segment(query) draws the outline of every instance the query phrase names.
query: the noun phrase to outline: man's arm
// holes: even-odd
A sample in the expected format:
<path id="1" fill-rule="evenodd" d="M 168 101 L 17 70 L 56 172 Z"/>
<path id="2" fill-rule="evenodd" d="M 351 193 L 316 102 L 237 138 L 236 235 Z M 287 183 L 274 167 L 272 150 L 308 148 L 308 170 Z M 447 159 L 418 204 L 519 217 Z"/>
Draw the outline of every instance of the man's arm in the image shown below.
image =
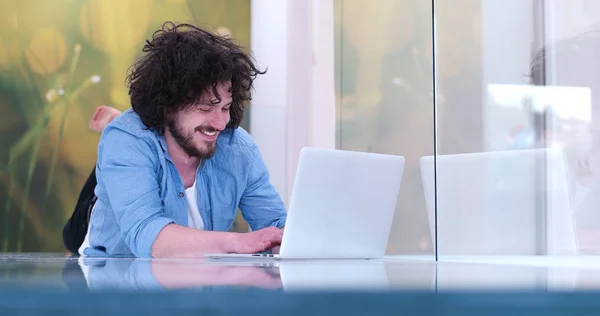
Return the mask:
<path id="1" fill-rule="evenodd" d="M 282 231 L 273 227 L 262 229 L 255 232 L 247 233 L 237 233 L 206 231 L 202 231 L 187 227 L 174 224 L 169 224 L 162 229 L 152 246 L 151 250 L 151 254 L 153 258 L 194 257 L 202 257 L 204 253 L 234 253 L 251 254 L 265 251 L 280 243 L 282 239 Z"/>
<path id="2" fill-rule="evenodd" d="M 257 147 L 254 143 L 250 152 L 250 161 L 251 165 L 247 180 L 246 188 L 240 201 L 240 207 L 243 217 L 248 223 L 252 230 L 258 230 L 267 227 L 273 226 L 279 228 L 284 227 L 287 216 L 286 210 L 280 196 L 270 182 L 269 173 Z"/>
<path id="3" fill-rule="evenodd" d="M 235 252 L 240 251 L 258 252 L 269 245 L 262 245 L 263 239 L 278 239 L 276 235 L 245 236 L 235 233 L 201 231 L 175 224 L 173 219 L 166 217 L 159 192 L 158 166 L 155 154 L 148 144 L 132 135 L 115 128 L 109 127 L 102 137 L 99 148 L 99 174 L 106 187 L 109 201 L 117 219 L 122 236 L 132 253 L 138 257 L 199 257 L 208 252 Z"/>
<path id="4" fill-rule="evenodd" d="M 226 232 L 216 232 L 204 231 L 174 224 L 169 224 L 161 230 L 151 248 L 151 256 L 155 258 L 168 257 L 201 257 L 203 253 L 230 253 L 235 252 L 234 244 L 236 243 L 234 234 Z"/>

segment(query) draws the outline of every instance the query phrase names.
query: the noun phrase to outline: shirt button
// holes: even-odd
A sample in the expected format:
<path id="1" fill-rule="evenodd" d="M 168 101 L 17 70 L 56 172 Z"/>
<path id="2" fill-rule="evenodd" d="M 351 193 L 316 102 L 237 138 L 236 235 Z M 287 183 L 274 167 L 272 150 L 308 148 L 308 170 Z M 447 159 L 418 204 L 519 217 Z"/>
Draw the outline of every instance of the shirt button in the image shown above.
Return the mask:
<path id="1" fill-rule="evenodd" d="M 180 192 L 179 195 L 180 198 L 183 198 L 184 197 L 184 193 L 182 192 Z"/>

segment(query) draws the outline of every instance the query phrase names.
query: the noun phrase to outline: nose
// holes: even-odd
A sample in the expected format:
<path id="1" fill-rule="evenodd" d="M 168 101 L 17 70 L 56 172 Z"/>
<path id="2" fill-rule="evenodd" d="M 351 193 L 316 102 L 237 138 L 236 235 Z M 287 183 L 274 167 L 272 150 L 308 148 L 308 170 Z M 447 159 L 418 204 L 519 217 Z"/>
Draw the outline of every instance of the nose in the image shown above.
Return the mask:
<path id="1" fill-rule="evenodd" d="M 217 111 L 213 111 L 213 113 L 211 113 L 210 122 L 211 127 L 218 130 L 224 130 L 226 126 L 230 119 L 230 116 L 229 111 L 225 111 L 221 109 L 217 109 Z"/>

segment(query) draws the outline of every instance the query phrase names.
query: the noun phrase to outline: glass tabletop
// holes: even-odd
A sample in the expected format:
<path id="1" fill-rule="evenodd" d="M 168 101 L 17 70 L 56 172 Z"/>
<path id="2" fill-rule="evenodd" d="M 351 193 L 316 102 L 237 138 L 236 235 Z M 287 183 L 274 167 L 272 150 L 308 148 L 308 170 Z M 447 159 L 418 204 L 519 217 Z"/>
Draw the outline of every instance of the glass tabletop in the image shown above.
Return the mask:
<path id="1" fill-rule="evenodd" d="M 224 259 L 157 259 L 123 258 L 81 258 L 55 254 L 30 253 L 26 254 L 0 254 L 0 286 L 7 288 L 47 288 L 71 291 L 98 291 L 115 290 L 138 291 L 157 291 L 182 290 L 219 291 L 225 289 L 258 289 L 288 293 L 292 292 L 329 291 L 389 291 L 402 290 L 436 292 L 459 290 L 503 290 L 564 291 L 600 289 L 600 269 L 579 257 L 578 262 L 562 260 L 569 264 L 551 264 L 538 258 L 534 260 L 491 258 L 487 260 L 472 260 L 466 257 L 459 257 L 438 262 L 399 257 L 388 257 L 378 260 L 280 260 L 263 258 L 251 259 L 234 258 Z"/>

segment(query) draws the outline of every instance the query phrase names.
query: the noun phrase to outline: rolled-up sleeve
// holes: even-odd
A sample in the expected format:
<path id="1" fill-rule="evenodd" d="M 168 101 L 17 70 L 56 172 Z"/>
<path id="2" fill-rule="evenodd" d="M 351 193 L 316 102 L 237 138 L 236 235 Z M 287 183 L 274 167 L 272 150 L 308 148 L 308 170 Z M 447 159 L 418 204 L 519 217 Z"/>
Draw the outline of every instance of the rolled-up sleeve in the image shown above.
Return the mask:
<path id="1" fill-rule="evenodd" d="M 110 205 L 115 214 L 121 235 L 133 254 L 138 257 L 151 257 L 151 248 L 161 230 L 167 225 L 175 221 L 164 216 L 164 209 L 160 196 L 159 181 L 157 173 L 159 163 L 149 144 L 129 133 L 114 128 L 105 130 L 99 145 L 98 168 L 97 175 L 104 184 Z"/>
<path id="2" fill-rule="evenodd" d="M 269 173 L 257 146 L 253 145 L 250 149 L 249 157 L 251 166 L 249 171 L 245 190 L 240 201 L 240 209 L 244 218 L 248 223 L 252 230 L 256 230 L 271 226 L 275 226 L 279 228 L 285 226 L 287 214 L 285 207 L 280 196 L 271 183 Z"/>

